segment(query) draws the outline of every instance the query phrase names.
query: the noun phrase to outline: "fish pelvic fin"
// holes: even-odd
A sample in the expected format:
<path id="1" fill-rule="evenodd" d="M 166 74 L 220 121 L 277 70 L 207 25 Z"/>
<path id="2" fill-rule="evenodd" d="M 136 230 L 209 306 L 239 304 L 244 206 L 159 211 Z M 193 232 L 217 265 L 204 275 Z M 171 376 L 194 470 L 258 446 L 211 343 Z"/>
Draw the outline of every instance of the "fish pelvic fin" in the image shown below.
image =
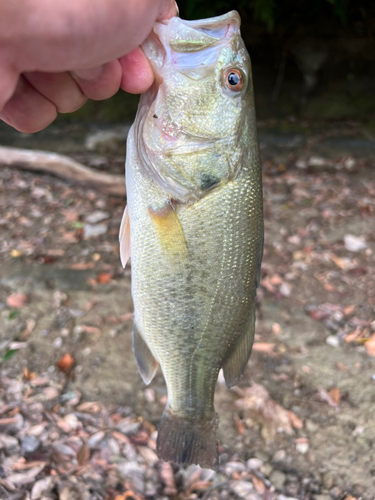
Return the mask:
<path id="1" fill-rule="evenodd" d="M 216 469 L 218 465 L 217 437 L 218 431 L 218 416 L 214 412 L 212 416 L 203 420 L 190 419 L 178 417 L 165 409 L 159 424 L 157 443 L 157 452 L 158 456 L 161 460 L 173 462 L 180 465 L 185 465 L 196 464 L 204 468 Z"/>
<path id="2" fill-rule="evenodd" d="M 120 251 L 120 257 L 123 268 L 125 268 L 126 264 L 130 257 L 131 252 L 130 248 L 130 223 L 128 211 L 128 206 L 126 206 L 123 215 L 121 223 L 119 235 Z"/>
<path id="3" fill-rule="evenodd" d="M 148 209 L 154 226 L 157 232 L 162 249 L 170 262 L 176 264 L 186 263 L 188 260 L 188 251 L 187 244 L 180 221 L 173 205 L 169 201 L 159 208 L 155 208 L 151 206 Z"/>
<path id="4" fill-rule="evenodd" d="M 150 350 L 147 344 L 139 332 L 135 324 L 134 323 L 133 330 L 133 349 L 138 368 L 143 379 L 145 384 L 147 385 L 151 382 L 155 375 L 158 367 L 158 363 L 153 355 Z"/>
<path id="5" fill-rule="evenodd" d="M 239 339 L 228 359 L 224 362 L 223 367 L 224 376 L 227 387 L 229 388 L 237 384 L 241 378 L 248 362 L 251 352 L 254 340 L 255 324 L 255 303 L 253 303 L 247 328 L 244 334 Z"/>

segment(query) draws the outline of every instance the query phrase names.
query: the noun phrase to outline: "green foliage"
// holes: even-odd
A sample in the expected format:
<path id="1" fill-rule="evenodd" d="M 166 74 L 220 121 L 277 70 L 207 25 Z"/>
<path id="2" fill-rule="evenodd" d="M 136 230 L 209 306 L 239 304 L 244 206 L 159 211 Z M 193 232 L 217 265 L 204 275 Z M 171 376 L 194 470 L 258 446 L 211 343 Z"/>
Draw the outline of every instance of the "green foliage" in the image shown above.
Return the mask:
<path id="1" fill-rule="evenodd" d="M 13 357 L 17 350 L 11 349 L 7 351 L 1 359 L 1 362 L 4 362 L 9 360 Z"/>
<path id="2" fill-rule="evenodd" d="M 267 27 L 268 31 L 272 31 L 274 27 L 275 21 L 275 8 L 276 8 L 274 0 L 255 0 L 253 8 L 253 15 L 255 20 L 259 20 L 265 23 Z"/>
<path id="3" fill-rule="evenodd" d="M 10 312 L 8 316 L 8 320 L 12 320 L 18 317 L 19 313 L 20 312 L 16 309 L 15 309 L 11 311 Z"/>

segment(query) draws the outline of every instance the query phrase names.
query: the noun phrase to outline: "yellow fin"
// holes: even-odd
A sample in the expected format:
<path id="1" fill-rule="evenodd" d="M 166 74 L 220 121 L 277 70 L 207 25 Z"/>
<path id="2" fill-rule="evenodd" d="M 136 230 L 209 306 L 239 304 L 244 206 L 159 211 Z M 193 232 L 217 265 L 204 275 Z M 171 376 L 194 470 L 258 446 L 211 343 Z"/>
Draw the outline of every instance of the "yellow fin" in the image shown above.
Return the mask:
<path id="1" fill-rule="evenodd" d="M 178 217 L 172 204 L 168 202 L 160 208 L 156 209 L 149 207 L 149 213 L 160 239 L 161 245 L 167 255 L 171 257 L 173 260 L 184 261 L 188 259 L 188 249 L 184 234 Z"/>
<path id="2" fill-rule="evenodd" d="M 128 211 L 128 206 L 126 206 L 124 212 L 121 223 L 119 235 L 120 249 L 120 257 L 122 265 L 125 268 L 126 265 L 131 253 L 130 248 L 130 223 Z"/>

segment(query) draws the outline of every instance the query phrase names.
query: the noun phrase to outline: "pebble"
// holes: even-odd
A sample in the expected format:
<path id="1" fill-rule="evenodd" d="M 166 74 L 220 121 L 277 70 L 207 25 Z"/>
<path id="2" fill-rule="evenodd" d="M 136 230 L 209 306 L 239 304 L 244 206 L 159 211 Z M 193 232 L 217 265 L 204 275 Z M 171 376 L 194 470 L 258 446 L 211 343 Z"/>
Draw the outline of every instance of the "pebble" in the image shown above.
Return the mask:
<path id="1" fill-rule="evenodd" d="M 246 466 L 243 463 L 239 462 L 228 462 L 225 466 L 225 474 L 229 476 L 230 476 L 234 473 L 240 473 L 245 471 L 246 470 Z"/>
<path id="2" fill-rule="evenodd" d="M 54 339 L 53 344 L 53 345 L 55 349 L 60 349 L 62 346 L 63 341 L 61 337 L 58 337 Z"/>
<path id="3" fill-rule="evenodd" d="M 273 462 L 279 462 L 284 460 L 286 456 L 286 454 L 285 450 L 277 450 L 273 456 L 272 461 Z"/>
<path id="4" fill-rule="evenodd" d="M 10 454 L 19 450 L 19 443 L 17 438 L 4 434 L 0 434 L 0 449 L 5 448 Z"/>
<path id="5" fill-rule="evenodd" d="M 94 448 L 103 440 L 105 436 L 105 432 L 103 431 L 99 431 L 92 435 L 91 435 L 88 441 L 88 446 L 89 444 L 90 449 Z"/>
<path id="6" fill-rule="evenodd" d="M 305 443 L 307 442 L 303 443 L 297 443 L 296 445 L 296 449 L 299 453 L 304 454 L 308 451 L 309 447 L 309 443 Z"/>
<path id="7" fill-rule="evenodd" d="M 79 422 L 78 418 L 73 413 L 65 415 L 64 420 L 67 423 L 71 430 L 73 430 L 73 431 L 77 429 Z"/>
<path id="8" fill-rule="evenodd" d="M 294 497 L 289 497 L 281 494 L 279 495 L 278 495 L 276 500 L 298 500 L 298 499 Z"/>
<path id="9" fill-rule="evenodd" d="M 254 452 L 256 458 L 258 458 L 264 462 L 267 462 L 269 458 L 268 454 L 267 454 L 261 450 L 258 450 Z"/>
<path id="10" fill-rule="evenodd" d="M 337 347 L 339 346 L 339 338 L 335 335 L 331 335 L 326 338 L 326 343 L 331 346 L 336 348 Z"/>
<path id="11" fill-rule="evenodd" d="M 103 212 L 105 211 L 98 210 L 98 211 L 93 212 L 86 217 L 86 222 L 90 224 L 95 224 L 109 218 L 110 216 L 111 215 L 107 212 Z"/>
<path id="12" fill-rule="evenodd" d="M 257 458 L 250 458 L 246 463 L 248 470 L 256 470 L 260 468 L 263 464 L 263 462 L 261 459 Z"/>
<path id="13" fill-rule="evenodd" d="M 44 492 L 45 492 L 50 489 L 54 481 L 54 476 L 47 476 L 47 477 L 38 481 L 33 485 L 31 493 L 31 500 L 37 500 L 41 498 Z"/>
<path id="14" fill-rule="evenodd" d="M 102 235 L 106 233 L 108 229 L 108 225 L 103 223 L 94 225 L 89 224 L 85 224 L 83 234 L 84 232 L 84 238 L 86 239 Z"/>
<path id="15" fill-rule="evenodd" d="M 129 481 L 142 495 L 144 492 L 144 475 L 145 471 L 144 468 L 133 462 L 122 462 L 118 464 L 118 470 L 119 476 L 125 481 Z"/>
<path id="16" fill-rule="evenodd" d="M 269 477 L 272 472 L 273 468 L 271 464 L 265 463 L 267 464 L 262 465 L 261 469 L 260 469 L 263 474 L 267 477 Z"/>
<path id="17" fill-rule="evenodd" d="M 41 441 L 36 437 L 32 435 L 27 435 L 22 439 L 21 444 L 21 448 L 24 454 L 25 453 L 32 453 L 38 449 L 41 443 Z"/>
<path id="18" fill-rule="evenodd" d="M 269 479 L 273 486 L 277 489 L 281 490 L 283 487 L 285 483 L 286 479 L 286 475 L 282 472 L 278 470 L 274 470 L 271 474 Z"/>
<path id="19" fill-rule="evenodd" d="M 234 492 L 237 495 L 241 498 L 245 500 L 258 500 L 259 498 L 258 494 L 256 493 L 252 484 L 252 483 L 245 481 L 240 480 L 238 481 L 234 481 L 230 482 L 230 487 Z"/>
<path id="20" fill-rule="evenodd" d="M 309 419 L 306 419 L 305 425 L 307 432 L 314 433 L 318 430 L 319 426 L 316 423 Z"/>

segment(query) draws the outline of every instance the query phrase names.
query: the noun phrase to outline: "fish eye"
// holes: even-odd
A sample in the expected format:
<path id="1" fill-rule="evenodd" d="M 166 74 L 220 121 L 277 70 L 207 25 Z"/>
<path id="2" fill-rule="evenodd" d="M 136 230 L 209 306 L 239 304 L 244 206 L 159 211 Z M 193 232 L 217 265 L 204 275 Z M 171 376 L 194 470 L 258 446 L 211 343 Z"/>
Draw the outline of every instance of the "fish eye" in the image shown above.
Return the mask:
<path id="1" fill-rule="evenodd" d="M 236 68 L 231 68 L 227 70 L 226 69 L 224 76 L 224 83 L 226 87 L 230 90 L 234 92 L 239 92 L 244 88 L 245 84 L 245 76 L 242 71 Z"/>

